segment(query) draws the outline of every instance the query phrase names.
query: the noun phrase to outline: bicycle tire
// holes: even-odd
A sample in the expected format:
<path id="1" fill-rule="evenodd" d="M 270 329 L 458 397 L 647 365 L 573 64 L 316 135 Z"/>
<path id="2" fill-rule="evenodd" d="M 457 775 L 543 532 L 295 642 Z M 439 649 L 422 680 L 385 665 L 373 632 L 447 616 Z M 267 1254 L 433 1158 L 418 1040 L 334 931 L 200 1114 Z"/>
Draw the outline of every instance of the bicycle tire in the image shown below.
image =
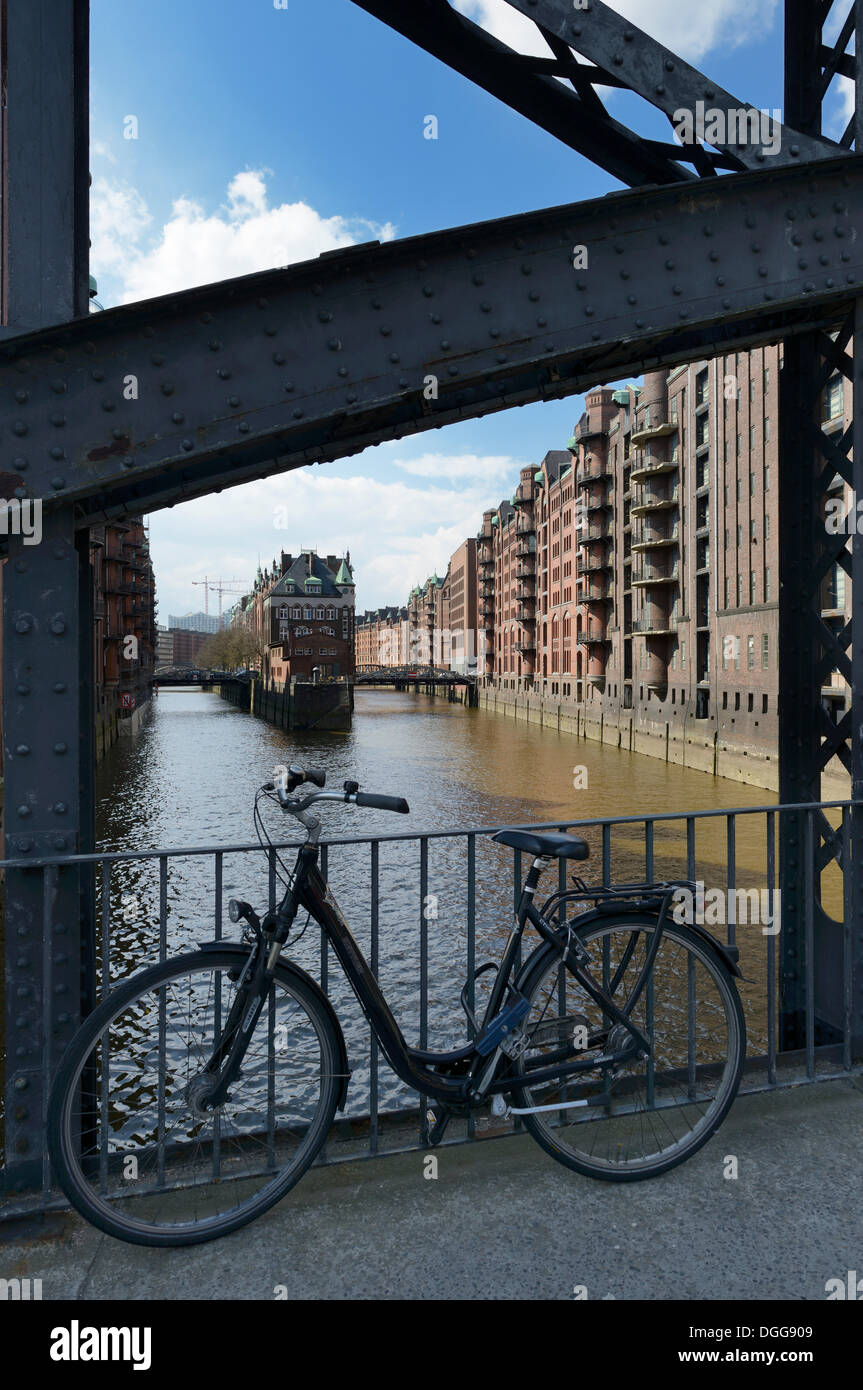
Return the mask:
<path id="1" fill-rule="evenodd" d="M 124 1216 L 95 1191 L 83 1172 L 85 1166 L 74 1139 L 73 1107 L 79 1095 L 85 1065 L 108 1027 L 136 1002 L 175 979 L 190 977 L 193 972 L 238 971 L 246 959 L 235 951 L 206 950 L 181 955 L 137 973 L 111 993 L 77 1030 L 60 1064 L 50 1095 L 48 1114 L 48 1149 L 56 1178 L 69 1201 L 92 1225 L 112 1236 L 134 1244 L 164 1247 L 188 1246 L 219 1238 L 248 1224 L 280 1201 L 310 1167 L 325 1141 L 335 1112 L 341 1088 L 340 1041 L 331 1017 L 313 982 L 308 982 L 286 962 L 277 966 L 274 979 L 303 1009 L 320 1044 L 323 1071 L 320 1097 L 294 1160 L 251 1199 L 220 1217 L 159 1225 Z M 182 1184 L 170 1190 L 182 1191 Z"/>
<path id="2" fill-rule="evenodd" d="M 553 1112 L 525 1114 L 520 1117 L 529 1133 L 556 1161 L 584 1175 L 607 1182 L 638 1181 L 657 1176 L 687 1160 L 716 1134 L 736 1097 L 745 1060 L 746 1030 L 742 1006 L 732 974 L 700 936 L 685 925 L 667 923 L 664 927 L 660 955 L 667 940 L 691 952 L 713 982 L 722 1001 L 728 1029 L 728 1049 L 719 1092 L 689 1137 L 656 1154 L 655 1158 L 628 1163 L 609 1158 L 599 1159 L 580 1150 L 568 1151 L 561 1142 L 561 1129 L 583 1129 L 585 1146 L 589 1129 L 603 1121 L 597 1117 L 587 1121 L 588 1109 L 579 1110 L 570 1124 L 554 1126 Z M 629 914 L 620 918 L 593 918 L 590 923 L 572 930 L 588 951 L 592 940 L 617 930 L 630 936 L 633 930 L 655 930 L 656 917 L 648 915 Z M 525 1022 L 526 1033 L 536 1005 L 535 996 L 560 959 L 560 952 L 551 946 L 538 949 L 534 963 L 528 962 L 520 989 L 531 1001 L 532 1009 Z M 528 1086 L 515 1086 L 512 1093 L 516 1105 L 525 1108 L 537 1103 Z M 524 1077 L 526 1064 L 524 1056 L 515 1063 L 515 1070 Z M 640 1114 L 635 1106 L 625 1113 Z"/>

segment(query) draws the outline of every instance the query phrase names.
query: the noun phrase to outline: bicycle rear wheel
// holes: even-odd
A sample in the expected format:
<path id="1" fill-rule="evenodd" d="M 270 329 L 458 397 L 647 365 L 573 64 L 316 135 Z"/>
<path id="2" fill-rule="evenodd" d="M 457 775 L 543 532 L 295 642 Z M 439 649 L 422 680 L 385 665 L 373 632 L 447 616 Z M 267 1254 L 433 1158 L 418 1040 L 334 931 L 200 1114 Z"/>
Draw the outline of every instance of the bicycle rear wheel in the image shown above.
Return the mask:
<path id="1" fill-rule="evenodd" d="M 633 1022 L 651 1042 L 651 1055 L 642 1061 L 634 1057 L 617 1068 L 607 1064 L 570 1076 L 530 1086 L 530 1071 L 539 1069 L 597 1038 L 601 1041 L 584 1051 L 584 1057 L 625 1046 L 626 1034 L 617 1030 L 553 950 L 541 952 L 521 989 L 532 1004 L 523 1028 L 530 1042 L 515 1066 L 524 1083 L 513 1093 L 518 1108 L 580 1100 L 580 1105 L 524 1115 L 523 1123 L 539 1144 L 559 1162 L 591 1177 L 615 1181 L 632 1181 L 655 1176 L 686 1160 L 717 1131 L 736 1095 L 745 1057 L 745 1021 L 733 977 L 699 936 L 684 925 L 665 925 L 651 976 L 631 1014 Z M 595 920 L 576 931 L 590 958 L 590 974 L 621 1010 L 631 995 L 656 928 L 655 917 L 628 916 L 618 920 Z"/>
<path id="2" fill-rule="evenodd" d="M 245 1225 L 281 1199 L 311 1165 L 330 1127 L 341 1087 L 340 1044 L 330 1014 L 315 988 L 289 966 L 279 966 L 237 1077 L 224 1104 L 215 1113 L 203 1107 L 204 1068 L 228 1016 L 246 956 L 227 950 L 197 952 L 164 962 L 134 976 L 112 993 L 79 1028 L 58 1070 L 48 1111 L 49 1149 L 56 1176 L 70 1201 L 91 1223 L 111 1235 L 140 1245 L 177 1246 L 208 1241 Z"/>

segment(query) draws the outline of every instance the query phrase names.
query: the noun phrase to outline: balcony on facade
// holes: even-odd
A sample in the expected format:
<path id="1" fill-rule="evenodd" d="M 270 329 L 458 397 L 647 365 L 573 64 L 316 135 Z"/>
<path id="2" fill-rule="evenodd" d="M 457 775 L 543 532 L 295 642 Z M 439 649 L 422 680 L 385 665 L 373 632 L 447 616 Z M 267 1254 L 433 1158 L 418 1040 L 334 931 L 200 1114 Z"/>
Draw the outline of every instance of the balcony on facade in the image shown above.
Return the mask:
<path id="1" fill-rule="evenodd" d="M 669 489 L 662 489 L 654 485 L 644 485 L 634 490 L 631 508 L 631 516 L 643 515 L 649 512 L 666 510 L 677 506 L 679 499 L 679 485 Z"/>
<path id="2" fill-rule="evenodd" d="M 594 583 L 579 595 L 579 602 L 592 604 L 599 603 L 614 602 L 614 583 L 609 581 L 606 585 Z"/>
<path id="3" fill-rule="evenodd" d="M 677 584 L 679 577 L 678 565 L 664 567 L 652 565 L 643 564 L 638 567 L 633 567 L 632 578 L 631 582 L 633 587 L 646 587 L 656 585 L 666 585 Z"/>
<path id="4" fill-rule="evenodd" d="M 639 482 L 648 481 L 655 477 L 668 474 L 677 470 L 680 465 L 676 456 L 664 460 L 646 456 L 641 460 L 636 459 L 630 472 L 630 481 Z"/>
<path id="5" fill-rule="evenodd" d="M 536 603 L 534 576 L 525 577 L 515 586 L 514 593 L 517 601 Z"/>
<path id="6" fill-rule="evenodd" d="M 518 579 L 535 579 L 536 575 L 535 557 L 535 552 L 531 551 L 522 558 L 517 561 L 515 568 L 515 574 Z"/>
<path id="7" fill-rule="evenodd" d="M 651 636 L 668 636 L 676 633 L 678 619 L 673 613 L 671 616 L 660 614 L 650 617 L 642 617 L 633 621 L 631 632 Z"/>
<path id="8" fill-rule="evenodd" d="M 535 653 L 536 649 L 536 640 L 531 636 L 525 633 L 515 644 L 515 650 L 522 655 Z"/>
<path id="9" fill-rule="evenodd" d="M 646 424 L 632 432 L 630 439 L 631 446 L 636 449 L 641 448 L 646 444 L 674 434 L 679 429 L 676 421 L 669 420 L 652 425 Z"/>
<path id="10" fill-rule="evenodd" d="M 577 638 L 578 645 L 586 646 L 597 645 L 604 645 L 610 643 L 611 639 L 606 629 L 599 627 L 594 627 L 585 629 L 578 633 Z"/>
<path id="11" fill-rule="evenodd" d="M 613 476 L 613 468 L 610 460 L 594 460 L 589 464 L 585 464 L 580 467 L 577 478 L 577 486 L 581 488 L 589 485 L 594 482 Z"/>
<path id="12" fill-rule="evenodd" d="M 583 558 L 578 558 L 576 567 L 578 575 L 587 574 L 612 568 L 612 563 L 609 557 L 598 556 L 590 555 Z"/>
<path id="13" fill-rule="evenodd" d="M 517 537 L 515 548 L 515 553 L 517 557 L 522 558 L 536 554 L 536 540 L 534 532 L 524 532 Z"/>
<path id="14" fill-rule="evenodd" d="M 653 525 L 643 521 L 632 530 L 632 552 L 645 552 L 652 549 L 670 548 L 678 545 L 678 528 L 676 524 L 669 528 Z"/>

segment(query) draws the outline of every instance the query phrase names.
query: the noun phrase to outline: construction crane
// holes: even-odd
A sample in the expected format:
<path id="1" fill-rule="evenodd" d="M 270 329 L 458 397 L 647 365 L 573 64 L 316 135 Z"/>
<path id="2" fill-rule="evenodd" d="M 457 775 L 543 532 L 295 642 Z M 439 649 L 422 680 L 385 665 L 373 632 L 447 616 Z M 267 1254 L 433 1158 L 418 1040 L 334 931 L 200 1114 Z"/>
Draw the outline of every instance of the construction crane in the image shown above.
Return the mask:
<path id="1" fill-rule="evenodd" d="M 210 590 L 217 592 L 219 596 L 218 615 L 218 631 L 222 631 L 222 597 L 224 593 L 243 594 L 249 591 L 250 585 L 241 579 L 222 580 L 221 578 L 211 583 L 206 575 L 202 581 L 192 581 L 194 586 L 203 586 L 205 590 L 205 615 L 209 616 L 208 607 L 208 595 Z M 239 588 L 232 588 L 231 585 L 239 585 Z"/>

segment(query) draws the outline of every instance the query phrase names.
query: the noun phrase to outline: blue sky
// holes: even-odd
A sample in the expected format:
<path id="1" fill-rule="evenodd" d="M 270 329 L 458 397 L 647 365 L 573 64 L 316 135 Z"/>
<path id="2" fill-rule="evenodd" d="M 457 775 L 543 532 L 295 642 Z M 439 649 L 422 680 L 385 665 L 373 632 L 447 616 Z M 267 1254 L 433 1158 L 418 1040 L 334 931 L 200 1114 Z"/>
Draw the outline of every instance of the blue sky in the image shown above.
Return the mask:
<path id="1" fill-rule="evenodd" d="M 92 0 L 91 63 L 92 269 L 105 306 L 307 258 L 349 242 L 405 236 L 599 195 L 618 186 L 614 180 L 346 0 L 288 0 L 286 10 L 260 0 Z M 411 585 L 444 564 L 463 536 L 476 531 L 483 509 L 511 493 L 519 468 L 564 445 L 583 406 L 578 398 L 532 406 L 368 451 L 358 458 L 268 480 L 152 516 L 151 535 L 162 616 L 201 607 L 201 591 L 190 586 L 202 574 L 244 577 L 281 549 L 315 544 L 321 551 L 350 549 L 356 569 L 360 608 L 404 600 Z M 782 107 L 782 7 L 777 0 L 707 0 L 686 7 L 677 0 L 621 0 L 615 7 L 744 99 L 767 108 Z M 502 0 L 453 0 L 456 6 L 515 45 L 525 22 Z M 617 95 L 613 114 L 652 134 L 669 130 L 635 99 Z M 427 115 L 439 118 L 438 140 L 422 138 Z M 137 139 L 123 138 L 131 115 L 137 120 Z M 838 133 L 843 96 L 834 99 Z"/>

